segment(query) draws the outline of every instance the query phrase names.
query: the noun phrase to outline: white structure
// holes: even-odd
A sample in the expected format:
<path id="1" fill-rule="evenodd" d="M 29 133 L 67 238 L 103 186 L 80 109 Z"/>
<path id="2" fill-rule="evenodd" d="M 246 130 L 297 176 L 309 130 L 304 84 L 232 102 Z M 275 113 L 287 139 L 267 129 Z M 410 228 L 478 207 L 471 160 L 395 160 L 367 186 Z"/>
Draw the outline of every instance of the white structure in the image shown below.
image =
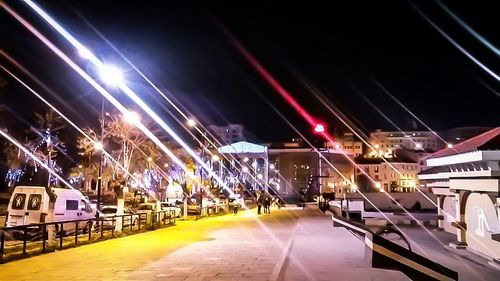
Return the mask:
<path id="1" fill-rule="evenodd" d="M 500 260 L 500 133 L 500 126 L 454 146 L 437 152 L 427 159 L 428 169 L 419 174 L 419 179 L 438 196 L 438 226 L 444 230 L 456 234 L 457 240 L 453 245 L 459 248 L 467 248 L 497 261 Z"/>
<path id="2" fill-rule="evenodd" d="M 378 152 L 382 150 L 384 154 L 389 150 L 393 151 L 400 148 L 415 150 L 427 150 L 436 151 L 441 148 L 445 148 L 445 145 L 437 136 L 435 132 L 431 131 L 407 131 L 403 133 L 398 131 L 385 131 L 377 130 L 377 131 L 370 133 L 370 140 L 371 144 Z"/>
<path id="3" fill-rule="evenodd" d="M 226 144 L 230 144 L 234 142 L 242 141 L 245 139 L 244 136 L 244 126 L 240 124 L 230 124 L 227 126 L 222 126 L 210 125 L 207 127 L 215 136 L 221 143 Z"/>
<path id="4" fill-rule="evenodd" d="M 338 139 L 337 142 L 328 142 L 326 146 L 329 149 L 333 149 L 342 148 L 343 151 L 347 154 L 354 155 L 352 156 L 356 157 L 363 154 L 363 143 L 360 141 L 355 139 L 353 135 L 353 133 L 345 133 L 344 136 Z M 336 145 L 338 145 L 341 147 L 336 147 Z"/>
<path id="5" fill-rule="evenodd" d="M 419 163 L 400 159 L 396 157 L 385 159 L 390 163 L 387 163 L 380 158 L 372 158 L 358 159 L 357 162 L 360 168 L 373 179 L 380 184 L 380 186 L 387 192 L 414 192 L 416 187 L 418 187 L 418 178 L 417 176 L 420 171 L 420 167 Z M 370 182 L 373 191 L 380 189 Z M 358 176 L 363 173 L 358 172 Z M 358 185 L 361 184 L 358 180 Z M 364 188 L 361 185 L 360 188 Z"/>
<path id="6" fill-rule="evenodd" d="M 224 146 L 218 148 L 218 152 L 221 154 L 230 154 L 239 159 L 243 166 L 241 171 L 244 173 L 250 173 L 254 174 L 250 178 L 254 181 L 254 189 L 256 186 L 257 182 L 261 182 L 263 187 L 267 192 L 269 185 L 269 171 L 268 150 L 267 146 L 259 145 L 243 141 L 238 142 L 234 143 Z M 263 164 L 259 166 L 259 159 L 263 160 Z M 236 163 L 231 163 L 232 167 L 234 167 Z"/>

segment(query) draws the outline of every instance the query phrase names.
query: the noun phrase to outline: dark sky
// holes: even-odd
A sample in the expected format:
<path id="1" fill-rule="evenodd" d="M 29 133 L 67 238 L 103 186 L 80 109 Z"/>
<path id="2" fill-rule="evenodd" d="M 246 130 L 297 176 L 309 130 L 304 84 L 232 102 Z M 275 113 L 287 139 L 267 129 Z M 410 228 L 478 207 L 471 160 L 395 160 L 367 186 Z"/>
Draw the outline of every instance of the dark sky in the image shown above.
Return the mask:
<path id="1" fill-rule="evenodd" d="M 378 88 L 372 79 L 380 82 L 433 129 L 443 129 L 460 126 L 498 126 L 500 122 L 500 84 L 461 53 L 422 18 L 407 1 L 345 1 L 332 5 L 331 1 L 242 1 L 73 1 L 37 1 L 47 11 L 105 61 L 122 67 L 131 86 L 172 123 L 151 90 L 133 71 L 92 29 L 87 23 L 91 24 L 163 89 L 168 89 L 170 93 L 205 124 L 241 123 L 261 141 L 290 139 L 295 135 L 263 99 L 267 99 L 303 132 L 310 133 L 311 129 L 247 63 L 217 26 L 217 20 L 230 30 L 313 116 L 325 121 L 331 130 L 340 124 L 303 85 L 304 81 L 313 84 L 347 115 L 358 121 L 364 130 L 395 129 L 361 98 L 361 93 L 387 114 L 399 126 L 407 129 L 411 117 Z M 0 47 L 53 89 L 63 101 L 59 102 L 37 87 L 40 92 L 82 125 L 95 122 L 100 102 L 98 94 L 10 16 L 4 11 L 0 11 Z M 433 1 L 418 1 L 417 6 L 469 52 L 498 74 L 499 58 L 462 28 Z M 493 2 L 461 1 L 444 1 L 446 5 L 494 45 L 500 46 L 498 28 L 500 24 Z M 33 111 L 45 110 L 38 101 L 2 72 L 0 76 L 9 83 L 1 90 L 0 102 L 29 120 Z M 75 52 L 25 5 L 12 1 L 6 2 L 79 63 L 92 73 L 92 67 L 79 58 Z M 1 126 L 21 124 L 16 118 L 3 118 Z M 0 58 L 1 63 L 19 75 L 20 70 Z M 121 94 L 115 93 L 119 99 L 130 104 Z M 22 75 L 29 84 L 35 86 L 33 81 Z"/>

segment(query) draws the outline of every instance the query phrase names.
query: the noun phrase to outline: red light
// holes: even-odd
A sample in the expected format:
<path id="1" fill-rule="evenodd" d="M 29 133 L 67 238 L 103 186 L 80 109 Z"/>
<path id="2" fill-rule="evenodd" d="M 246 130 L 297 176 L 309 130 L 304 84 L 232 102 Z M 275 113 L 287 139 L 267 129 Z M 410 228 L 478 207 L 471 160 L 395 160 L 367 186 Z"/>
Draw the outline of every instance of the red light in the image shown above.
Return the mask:
<path id="1" fill-rule="evenodd" d="M 319 133 L 324 133 L 325 131 L 325 126 L 322 124 L 316 124 L 315 129 L 314 127 L 314 132 Z"/>

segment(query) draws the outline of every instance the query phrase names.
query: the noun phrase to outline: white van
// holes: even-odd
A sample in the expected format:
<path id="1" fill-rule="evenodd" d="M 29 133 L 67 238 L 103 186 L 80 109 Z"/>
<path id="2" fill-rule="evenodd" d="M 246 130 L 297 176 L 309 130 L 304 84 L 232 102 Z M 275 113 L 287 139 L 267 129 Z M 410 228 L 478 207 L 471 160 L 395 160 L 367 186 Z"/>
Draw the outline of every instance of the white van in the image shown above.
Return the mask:
<path id="1" fill-rule="evenodd" d="M 49 214 L 49 194 L 47 194 L 44 187 L 40 186 L 17 186 L 14 190 L 11 197 L 8 208 L 8 216 L 6 226 L 14 226 L 36 224 L 47 222 L 54 222 L 91 219 L 95 217 L 89 202 L 79 191 L 71 189 L 57 188 L 51 188 L 57 197 L 54 206 L 53 214 Z"/>

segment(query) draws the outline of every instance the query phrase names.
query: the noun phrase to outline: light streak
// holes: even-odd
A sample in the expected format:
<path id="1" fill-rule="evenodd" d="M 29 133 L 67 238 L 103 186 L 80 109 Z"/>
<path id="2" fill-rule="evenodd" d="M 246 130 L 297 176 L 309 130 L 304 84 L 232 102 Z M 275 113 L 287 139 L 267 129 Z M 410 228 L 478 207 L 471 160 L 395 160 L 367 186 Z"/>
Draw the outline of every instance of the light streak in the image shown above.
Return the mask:
<path id="1" fill-rule="evenodd" d="M 66 63 L 85 80 L 91 85 L 104 97 L 123 114 L 127 113 L 129 111 L 117 100 L 73 61 L 51 42 L 29 23 L 7 5 L 3 2 L 0 2 L 0 6 L 4 8 L 7 12 L 17 20 L 34 35 Z M 178 159 L 155 135 L 142 123 L 138 121 L 137 127 L 149 138 L 157 145 L 178 165 L 190 175 L 190 172 L 181 160 Z"/>
<path id="2" fill-rule="evenodd" d="M 0 129 L 0 135 L 1 135 L 6 139 L 16 146 L 32 159 L 36 162 L 46 170 L 52 175 L 56 176 L 60 181 L 70 188 L 74 190 L 70 183 L 69 183 L 52 169 L 45 163 L 16 140 L 8 134 L 4 132 L 4 131 Z"/>
<path id="3" fill-rule="evenodd" d="M 446 145 L 448 145 L 448 143 L 438 134 L 433 130 L 415 114 L 386 89 L 380 82 L 373 78 L 372 77 L 372 81 L 387 95 L 392 99 L 405 110 L 420 123 L 426 128 L 440 140 Z"/>
<path id="4" fill-rule="evenodd" d="M 438 5 L 449 15 L 461 26 L 467 31 L 471 34 L 488 48 L 492 51 L 498 56 L 500 56 L 500 50 L 497 48 L 485 38 L 477 32 L 471 27 L 461 19 L 443 3 L 439 0 L 437 0 Z"/>
<path id="5" fill-rule="evenodd" d="M 122 81 L 117 80 L 115 85 L 119 88 L 137 104 L 162 128 L 178 143 L 187 151 L 190 156 L 194 158 L 197 163 L 198 163 L 227 190 L 232 194 L 233 192 L 227 187 L 222 179 L 202 160 L 199 157 L 153 110 L 131 89 Z M 107 66 L 99 60 L 95 55 L 68 32 L 44 11 L 33 2 L 29 0 L 24 0 L 28 5 L 58 32 L 80 52 L 84 52 L 88 60 L 94 64 L 99 70 Z M 158 141 L 158 145 L 165 147 L 164 151 L 174 157 L 180 162 L 155 136 L 151 133 L 149 137 L 153 139 L 153 137 Z M 144 126 L 139 122 L 138 127 Z M 151 132 L 144 127 L 149 133 Z"/>
<path id="6" fill-rule="evenodd" d="M 55 107 L 25 83 L 19 78 L 6 68 L 2 65 L 0 65 L 0 69 L 1 68 L 12 77 L 29 91 L 53 110 L 80 133 L 89 140 L 96 146 L 99 143 L 93 139 L 81 129 L 73 122 Z M 107 152 L 104 150 L 102 150 L 106 157 L 107 157 L 121 169 L 124 171 L 135 180 L 135 178 L 116 160 Z"/>
<path id="7" fill-rule="evenodd" d="M 294 108 L 312 127 L 316 127 L 317 122 L 294 98 L 264 67 L 239 41 L 228 29 L 221 24 L 219 24 L 220 29 L 222 30 L 231 42 L 241 54 L 254 69 L 271 85 L 274 90 L 282 96 L 288 104 Z"/>
<path id="8" fill-rule="evenodd" d="M 428 17 L 410 0 L 409 2 L 413 9 L 423 18 L 437 31 L 454 46 L 476 64 L 498 81 L 500 81 L 500 76 L 491 70 L 472 55 L 466 50 L 462 47 L 453 39 L 448 35 L 440 28 Z"/>

